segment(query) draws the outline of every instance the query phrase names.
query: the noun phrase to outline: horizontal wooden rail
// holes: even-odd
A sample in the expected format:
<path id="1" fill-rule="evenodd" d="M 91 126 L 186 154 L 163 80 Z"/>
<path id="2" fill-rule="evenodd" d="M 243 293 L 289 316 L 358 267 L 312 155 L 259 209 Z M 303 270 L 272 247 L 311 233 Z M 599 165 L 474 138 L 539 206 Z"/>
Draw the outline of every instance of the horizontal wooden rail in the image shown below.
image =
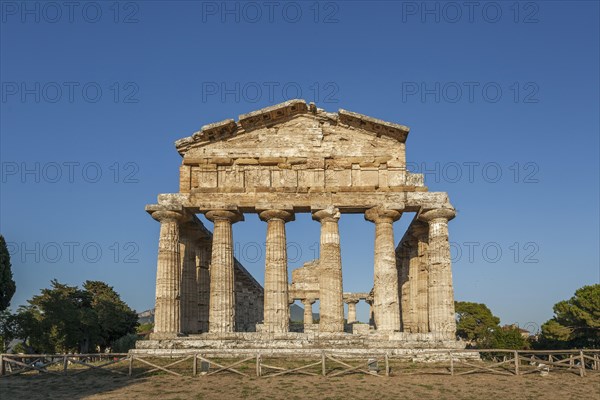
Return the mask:
<path id="1" fill-rule="evenodd" d="M 269 354 L 265 357 L 259 352 L 220 358 L 219 353 L 195 352 L 153 354 L 145 353 L 36 354 L 0 354 L 0 376 L 5 377 L 28 373 L 49 374 L 57 376 L 74 375 L 92 371 L 98 371 L 127 376 L 139 376 L 162 372 L 180 377 L 189 376 L 189 366 L 186 361 L 191 361 L 192 376 L 204 375 L 209 376 L 221 373 L 231 373 L 241 376 L 274 377 L 292 374 L 333 377 L 359 373 L 382 377 L 394 374 L 427 374 L 468 375 L 478 373 L 486 373 L 517 376 L 535 373 L 545 374 L 551 371 L 565 370 L 585 376 L 587 371 L 600 372 L 600 349 L 539 350 L 477 349 L 426 350 L 397 355 L 385 353 L 371 354 L 353 354 L 330 352 L 309 355 L 301 354 Z M 423 368 L 402 370 L 408 359 L 413 360 L 434 355 L 441 356 L 439 360 L 429 364 L 423 364 Z M 202 363 L 203 371 L 198 374 L 198 362 Z M 250 363 L 255 373 L 247 373 Z M 117 364 L 129 363 L 119 370 Z M 281 362 L 268 361 L 276 359 L 285 360 Z M 377 366 L 369 365 L 376 362 Z"/>

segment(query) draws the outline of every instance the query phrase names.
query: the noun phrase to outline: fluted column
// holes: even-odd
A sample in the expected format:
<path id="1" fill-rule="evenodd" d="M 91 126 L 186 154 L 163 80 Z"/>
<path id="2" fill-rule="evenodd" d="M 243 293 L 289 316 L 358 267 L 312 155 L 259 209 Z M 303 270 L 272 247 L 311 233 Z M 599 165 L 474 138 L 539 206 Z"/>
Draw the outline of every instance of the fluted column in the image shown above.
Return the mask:
<path id="1" fill-rule="evenodd" d="M 188 223 L 180 227 L 180 238 L 181 274 L 181 307 L 182 323 L 181 328 L 183 333 L 196 333 L 198 330 L 198 295 L 196 281 L 196 252 L 194 236 L 198 232 Z"/>
<path id="2" fill-rule="evenodd" d="M 412 333 L 418 332 L 417 299 L 417 291 L 419 267 L 418 250 L 418 240 L 411 235 L 409 235 L 407 243 L 407 253 L 406 266 L 407 280 L 405 286 L 406 291 L 402 293 L 405 294 L 403 314 L 404 319 L 403 323 L 404 331 Z"/>
<path id="3" fill-rule="evenodd" d="M 264 292 L 264 329 L 268 332 L 275 332 L 280 333 L 289 331 L 288 279 L 285 223 L 294 219 L 294 213 L 287 211 L 274 209 L 260 212 L 260 219 L 267 222 L 266 250 Z"/>
<path id="4" fill-rule="evenodd" d="M 307 298 L 308 299 L 303 299 L 302 302 L 304 306 L 304 325 L 311 325 L 314 323 L 313 319 L 313 315 L 312 304 L 314 304 L 316 300 L 315 299 Z"/>
<path id="5" fill-rule="evenodd" d="M 374 318 L 373 300 L 371 299 L 367 299 L 365 300 L 369 307 L 369 325 L 374 326 L 375 323 Z"/>
<path id="6" fill-rule="evenodd" d="M 211 253 L 211 246 L 212 246 L 210 238 L 202 238 L 196 242 L 196 255 L 197 261 L 196 276 L 196 280 L 198 296 L 198 328 L 199 332 L 208 332 L 209 311 L 210 299 L 210 272 L 209 272 Z"/>
<path id="7" fill-rule="evenodd" d="M 356 305 L 358 302 L 358 300 L 345 300 L 348 305 L 348 312 L 347 323 L 350 324 L 357 322 L 356 309 Z"/>
<path id="8" fill-rule="evenodd" d="M 365 219 L 375 223 L 375 248 L 373 305 L 377 330 L 391 332 L 400 330 L 400 306 L 398 294 L 398 275 L 396 267 L 394 235 L 393 232 L 393 222 L 399 219 L 402 213 L 398 211 L 376 207 L 370 209 L 365 212 Z"/>
<path id="9" fill-rule="evenodd" d="M 414 224 L 412 231 L 412 235 L 417 240 L 416 249 L 417 256 L 416 259 L 417 268 L 416 283 L 416 297 L 415 301 L 416 309 L 416 332 L 423 333 L 429 332 L 428 307 L 428 287 L 429 277 L 427 257 L 428 239 L 428 229 L 426 225 Z"/>
<path id="10" fill-rule="evenodd" d="M 451 257 L 448 236 L 448 221 L 455 217 L 455 210 L 446 208 L 440 208 L 421 213 L 418 218 L 429 223 L 428 248 L 429 280 L 428 289 L 429 328 L 431 332 L 436 333 L 447 339 L 454 339 L 456 330 L 451 265 Z"/>
<path id="11" fill-rule="evenodd" d="M 232 224 L 243 219 L 243 216 L 238 212 L 226 210 L 207 211 L 206 217 L 214 223 L 212 246 L 210 278 L 210 298 L 209 321 L 209 332 L 214 333 L 232 332 L 235 331 L 235 292 Z"/>
<path id="12" fill-rule="evenodd" d="M 179 222 L 182 218 L 182 214 L 174 211 L 156 211 L 152 213 L 152 217 L 161 223 L 158 251 L 156 286 L 155 320 L 153 337 L 160 338 L 181 335 L 180 285 L 181 279 L 181 264 L 179 242 Z"/>
<path id="13" fill-rule="evenodd" d="M 409 300 L 410 296 L 409 263 L 410 249 L 408 240 L 403 240 L 396 252 L 396 262 L 398 274 L 399 284 L 398 283 L 400 306 L 401 330 L 405 332 L 410 332 L 411 321 L 410 320 L 410 305 Z"/>
<path id="14" fill-rule="evenodd" d="M 320 273 L 319 278 L 320 300 L 320 315 L 319 330 L 322 332 L 344 332 L 344 324 L 343 289 L 339 229 L 338 224 L 340 213 L 338 209 L 331 206 L 327 208 L 313 212 L 313 219 L 318 220 L 321 224 L 319 269 Z"/>

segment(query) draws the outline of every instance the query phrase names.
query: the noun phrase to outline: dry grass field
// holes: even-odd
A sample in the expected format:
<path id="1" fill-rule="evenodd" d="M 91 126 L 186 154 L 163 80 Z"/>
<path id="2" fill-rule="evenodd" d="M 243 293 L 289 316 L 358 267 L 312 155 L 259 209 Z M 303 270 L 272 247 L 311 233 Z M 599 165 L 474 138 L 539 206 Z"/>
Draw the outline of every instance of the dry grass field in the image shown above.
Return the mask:
<path id="1" fill-rule="evenodd" d="M 162 399 L 282 399 L 289 400 L 312 399 L 420 399 L 490 399 L 600 399 L 600 373 L 590 373 L 583 378 L 573 373 L 562 371 L 543 376 L 536 374 L 524 376 L 502 376 L 487 374 L 478 374 L 462 376 L 432 375 L 399 375 L 387 377 L 379 377 L 364 375 L 349 375 L 333 378 L 306 376 L 284 376 L 269 378 L 246 378 L 230 374 L 220 374 L 212 376 L 179 377 L 163 374 L 134 378 L 111 375 L 105 372 L 90 371 L 79 375 L 64 377 L 38 374 L 0 378 L 0 399 Z"/>

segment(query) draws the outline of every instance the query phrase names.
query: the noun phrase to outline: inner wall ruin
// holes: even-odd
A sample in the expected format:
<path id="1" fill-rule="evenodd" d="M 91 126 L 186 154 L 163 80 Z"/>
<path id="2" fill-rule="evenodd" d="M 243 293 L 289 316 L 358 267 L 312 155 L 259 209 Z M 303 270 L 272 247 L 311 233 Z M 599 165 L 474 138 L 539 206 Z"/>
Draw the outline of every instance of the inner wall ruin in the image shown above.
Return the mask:
<path id="1" fill-rule="evenodd" d="M 455 339 L 455 321 L 448 224 L 456 214 L 445 192 L 429 192 L 421 175 L 406 171 L 405 144 L 410 128 L 341 109 L 336 113 L 327 112 L 301 100 L 292 100 L 274 106 L 209 125 L 174 144 L 181 157 L 179 193 L 159 194 L 157 204 L 146 205 L 146 210 L 160 225 L 156 288 L 155 327 L 150 339 L 137 342 L 137 351 L 202 348 L 235 350 L 271 349 L 311 352 L 329 348 L 382 350 L 400 352 L 406 349 L 461 348 L 465 345 Z M 343 291 L 342 268 L 338 222 L 346 213 L 362 213 L 366 221 L 375 224 L 374 283 L 369 293 L 348 293 Z M 233 226 L 243 221 L 245 213 L 256 213 L 267 226 L 264 289 L 233 256 Z M 319 258 L 292 272 L 292 282 L 288 282 L 286 243 L 286 224 L 294 220 L 296 213 L 310 213 L 321 228 Z M 297 299 L 305 306 L 303 332 L 290 332 L 289 307 Z M 394 238 L 393 225 L 406 212 L 417 213 L 397 246 Z M 360 300 L 370 304 L 371 318 L 368 324 L 357 322 L 356 305 Z M 195 215 L 201 213 L 214 224 L 212 234 Z M 312 311 L 320 312 L 320 321 L 313 321 Z M 344 303 L 348 303 L 348 315 L 344 316 Z M 318 299 L 320 310 L 311 310 Z"/>

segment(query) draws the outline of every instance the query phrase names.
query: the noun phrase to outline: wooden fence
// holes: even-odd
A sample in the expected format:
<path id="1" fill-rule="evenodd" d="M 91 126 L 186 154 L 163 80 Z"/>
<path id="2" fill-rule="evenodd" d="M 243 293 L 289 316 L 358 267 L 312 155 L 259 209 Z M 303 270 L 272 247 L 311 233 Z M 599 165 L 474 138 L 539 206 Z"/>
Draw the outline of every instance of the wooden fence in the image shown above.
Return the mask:
<path id="1" fill-rule="evenodd" d="M 165 373 L 180 377 L 193 376 L 209 376 L 221 373 L 229 373 L 247 377 L 253 376 L 267 378 L 291 374 L 332 377 L 354 374 L 364 374 L 381 377 L 403 375 L 430 374 L 463 375 L 482 373 L 519 376 L 536 373 L 543 375 L 553 372 L 575 373 L 582 377 L 589 373 L 600 373 L 600 350 L 552 350 L 548 351 L 483 349 L 479 350 L 426 351 L 403 355 L 378 354 L 374 355 L 352 355 L 330 352 L 324 352 L 319 355 L 277 355 L 257 353 L 225 358 L 202 352 L 179 353 L 163 355 L 123 353 L 75 354 L 0 354 L 0 377 L 7 377 L 24 374 L 46 374 L 60 376 L 71 376 L 93 371 L 131 377 L 139 377 L 154 373 Z"/>

